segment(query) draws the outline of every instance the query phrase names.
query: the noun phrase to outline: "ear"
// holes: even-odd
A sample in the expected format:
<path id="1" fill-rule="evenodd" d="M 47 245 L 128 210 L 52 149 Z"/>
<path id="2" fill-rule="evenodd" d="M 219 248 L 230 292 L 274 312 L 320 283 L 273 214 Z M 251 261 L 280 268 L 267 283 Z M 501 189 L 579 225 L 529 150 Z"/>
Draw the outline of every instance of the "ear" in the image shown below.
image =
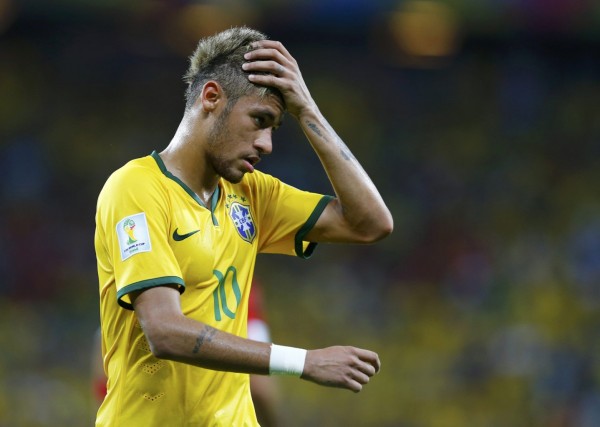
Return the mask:
<path id="1" fill-rule="evenodd" d="M 226 104 L 226 98 L 223 90 L 221 86 L 215 81 L 212 80 L 205 83 L 203 87 L 200 95 L 200 99 L 202 108 L 205 112 L 211 112 L 215 110 L 219 107 L 219 104 Z"/>

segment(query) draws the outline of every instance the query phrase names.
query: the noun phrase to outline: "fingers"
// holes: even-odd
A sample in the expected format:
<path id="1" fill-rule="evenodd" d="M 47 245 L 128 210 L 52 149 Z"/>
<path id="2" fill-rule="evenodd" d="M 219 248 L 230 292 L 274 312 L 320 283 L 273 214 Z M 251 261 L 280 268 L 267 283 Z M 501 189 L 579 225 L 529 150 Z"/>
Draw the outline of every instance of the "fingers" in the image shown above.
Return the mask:
<path id="1" fill-rule="evenodd" d="M 364 385 L 368 384 L 370 380 L 379 370 L 381 365 L 377 354 L 371 351 L 352 347 L 346 347 L 345 350 L 350 353 L 350 359 L 346 362 L 349 369 L 346 373 L 344 388 L 346 388 L 356 393 L 361 391 Z"/>
<path id="2" fill-rule="evenodd" d="M 362 373 L 370 377 L 374 376 L 377 372 L 377 369 L 371 364 L 362 362 L 356 366 L 356 370 L 357 369 Z"/>
<path id="3" fill-rule="evenodd" d="M 250 72 L 266 72 L 276 76 L 282 77 L 286 71 L 285 67 L 279 63 L 275 61 L 256 61 L 252 62 L 247 62 L 242 65 L 242 70 Z"/>
<path id="4" fill-rule="evenodd" d="M 243 70 L 251 73 L 253 72 L 268 73 L 274 76 L 283 77 L 288 73 L 292 73 L 297 69 L 297 65 L 294 59 L 280 42 L 266 40 L 252 43 L 253 50 L 245 54 L 244 57 L 247 62 L 242 65 Z"/>
<path id="5" fill-rule="evenodd" d="M 375 370 L 374 373 L 380 372 L 381 367 L 381 363 L 377 354 L 377 353 L 367 350 L 356 348 L 355 350 L 358 358 L 363 361 L 369 364 Z"/>
<path id="6" fill-rule="evenodd" d="M 261 85 L 274 87 L 280 90 L 285 90 L 289 88 L 291 83 L 294 79 L 292 72 L 287 70 L 292 70 L 291 66 L 288 62 L 279 52 L 271 50 L 261 50 L 247 53 L 245 57 L 249 62 L 242 64 L 242 69 L 249 73 L 248 77 L 251 82 Z"/>
<path id="7" fill-rule="evenodd" d="M 269 56 L 275 54 L 286 59 L 291 62 L 295 62 L 293 57 L 281 42 L 270 40 L 261 40 L 263 41 L 254 42 L 251 46 L 253 50 L 247 53 L 245 57 L 247 59 L 261 58 L 263 54 Z"/>
<path id="8" fill-rule="evenodd" d="M 356 349 L 352 349 L 356 352 L 356 358 L 351 376 L 353 381 L 349 382 L 350 390 L 357 392 L 362 391 L 362 386 L 367 384 L 374 375 L 380 371 L 380 362 L 377 354 L 371 351 L 354 348 Z"/>
<path id="9" fill-rule="evenodd" d="M 295 70 L 293 65 L 277 51 L 267 50 L 248 52 L 245 56 L 246 61 L 242 66 L 243 70 L 250 73 L 269 73 L 271 76 L 282 77 L 288 76 L 288 72 L 291 73 Z M 251 78 L 257 76 L 251 74 Z M 292 77 L 290 73 L 288 77 Z"/>
<path id="10" fill-rule="evenodd" d="M 349 390 L 354 392 L 357 393 L 361 391 L 362 391 L 363 385 L 363 384 L 356 381 L 351 381 L 348 385 L 348 387 L 347 387 Z"/>
<path id="11" fill-rule="evenodd" d="M 373 366 L 369 364 L 361 363 L 349 372 L 346 379 L 345 388 L 346 388 L 356 393 L 360 392 L 362 390 L 363 386 L 369 383 L 371 378 L 375 374 L 375 370 Z"/>
<path id="12" fill-rule="evenodd" d="M 358 390 L 352 390 L 354 391 L 358 391 L 362 390 L 362 386 L 368 384 L 370 380 L 370 376 L 367 375 L 361 372 L 355 372 L 353 378 L 354 383 L 355 383 L 361 386 Z"/>
<path id="13" fill-rule="evenodd" d="M 265 43 L 269 41 L 264 41 L 262 42 L 258 42 L 252 46 L 254 46 L 254 50 L 248 52 L 244 55 L 244 59 L 255 65 L 255 66 L 263 64 L 268 61 L 273 61 L 283 66 L 291 66 L 295 64 L 295 60 L 283 46 L 278 41 L 266 46 L 257 43 Z"/>
<path id="14" fill-rule="evenodd" d="M 277 89 L 283 97 L 287 111 L 292 115 L 298 117 L 304 111 L 309 111 L 314 106 L 314 102 L 304 81 L 297 62 L 280 42 L 269 40 L 262 40 L 251 44 L 252 50 L 243 55 L 246 62 L 241 66 L 248 74 L 248 79 L 253 83 L 260 86 L 271 87 Z"/>

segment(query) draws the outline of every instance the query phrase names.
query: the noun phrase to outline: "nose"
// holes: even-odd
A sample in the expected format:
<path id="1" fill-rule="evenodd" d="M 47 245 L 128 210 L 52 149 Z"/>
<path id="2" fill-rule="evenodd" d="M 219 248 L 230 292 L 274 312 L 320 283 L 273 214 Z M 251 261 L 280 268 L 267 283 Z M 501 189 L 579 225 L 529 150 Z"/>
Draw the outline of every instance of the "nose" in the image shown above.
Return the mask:
<path id="1" fill-rule="evenodd" d="M 269 128 L 262 130 L 255 141 L 253 145 L 258 150 L 260 154 L 270 154 L 272 151 L 272 130 Z"/>

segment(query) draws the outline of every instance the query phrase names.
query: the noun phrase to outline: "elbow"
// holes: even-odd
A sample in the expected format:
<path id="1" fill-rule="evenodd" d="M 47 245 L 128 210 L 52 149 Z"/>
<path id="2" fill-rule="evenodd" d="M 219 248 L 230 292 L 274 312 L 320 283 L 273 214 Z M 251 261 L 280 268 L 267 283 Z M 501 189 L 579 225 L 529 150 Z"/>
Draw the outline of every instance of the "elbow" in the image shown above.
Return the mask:
<path id="1" fill-rule="evenodd" d="M 164 327 L 155 327 L 147 325 L 143 330 L 151 352 L 153 356 L 159 359 L 173 359 L 175 355 L 174 349 L 170 338 L 172 335 L 167 332 Z"/>
<path id="2" fill-rule="evenodd" d="M 375 241 L 378 241 L 389 236 L 393 231 L 394 226 L 392 218 L 390 214 L 389 217 L 386 221 L 381 224 L 379 229 L 379 233 Z"/>
<path id="3" fill-rule="evenodd" d="M 379 241 L 389 236 L 393 231 L 393 222 L 390 217 L 390 220 L 384 223 L 378 224 L 378 226 L 371 235 L 371 239 L 369 243 L 374 243 Z"/>
<path id="4" fill-rule="evenodd" d="M 375 243 L 389 236 L 393 231 L 394 226 L 392 214 L 386 206 L 382 206 L 380 209 L 374 210 L 366 228 L 368 231 L 365 233 L 366 243 Z"/>
<path id="5" fill-rule="evenodd" d="M 392 216 L 388 213 L 389 214 L 383 217 L 384 218 L 379 218 L 371 223 L 362 234 L 362 243 L 369 244 L 375 243 L 385 238 L 390 235 L 393 231 L 394 224 Z"/>
<path id="6" fill-rule="evenodd" d="M 159 359 L 172 359 L 173 355 L 168 344 L 162 341 L 152 340 L 148 339 L 148 343 L 153 356 Z"/>

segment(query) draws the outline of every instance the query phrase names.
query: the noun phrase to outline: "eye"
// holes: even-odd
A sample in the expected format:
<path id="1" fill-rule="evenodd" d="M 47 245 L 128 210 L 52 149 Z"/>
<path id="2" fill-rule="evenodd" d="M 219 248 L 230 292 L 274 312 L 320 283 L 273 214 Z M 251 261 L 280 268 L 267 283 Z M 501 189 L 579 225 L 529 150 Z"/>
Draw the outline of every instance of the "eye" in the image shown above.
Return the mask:
<path id="1" fill-rule="evenodd" d="M 261 128 L 265 127 L 265 118 L 261 116 L 254 116 L 253 119 L 257 127 Z"/>

